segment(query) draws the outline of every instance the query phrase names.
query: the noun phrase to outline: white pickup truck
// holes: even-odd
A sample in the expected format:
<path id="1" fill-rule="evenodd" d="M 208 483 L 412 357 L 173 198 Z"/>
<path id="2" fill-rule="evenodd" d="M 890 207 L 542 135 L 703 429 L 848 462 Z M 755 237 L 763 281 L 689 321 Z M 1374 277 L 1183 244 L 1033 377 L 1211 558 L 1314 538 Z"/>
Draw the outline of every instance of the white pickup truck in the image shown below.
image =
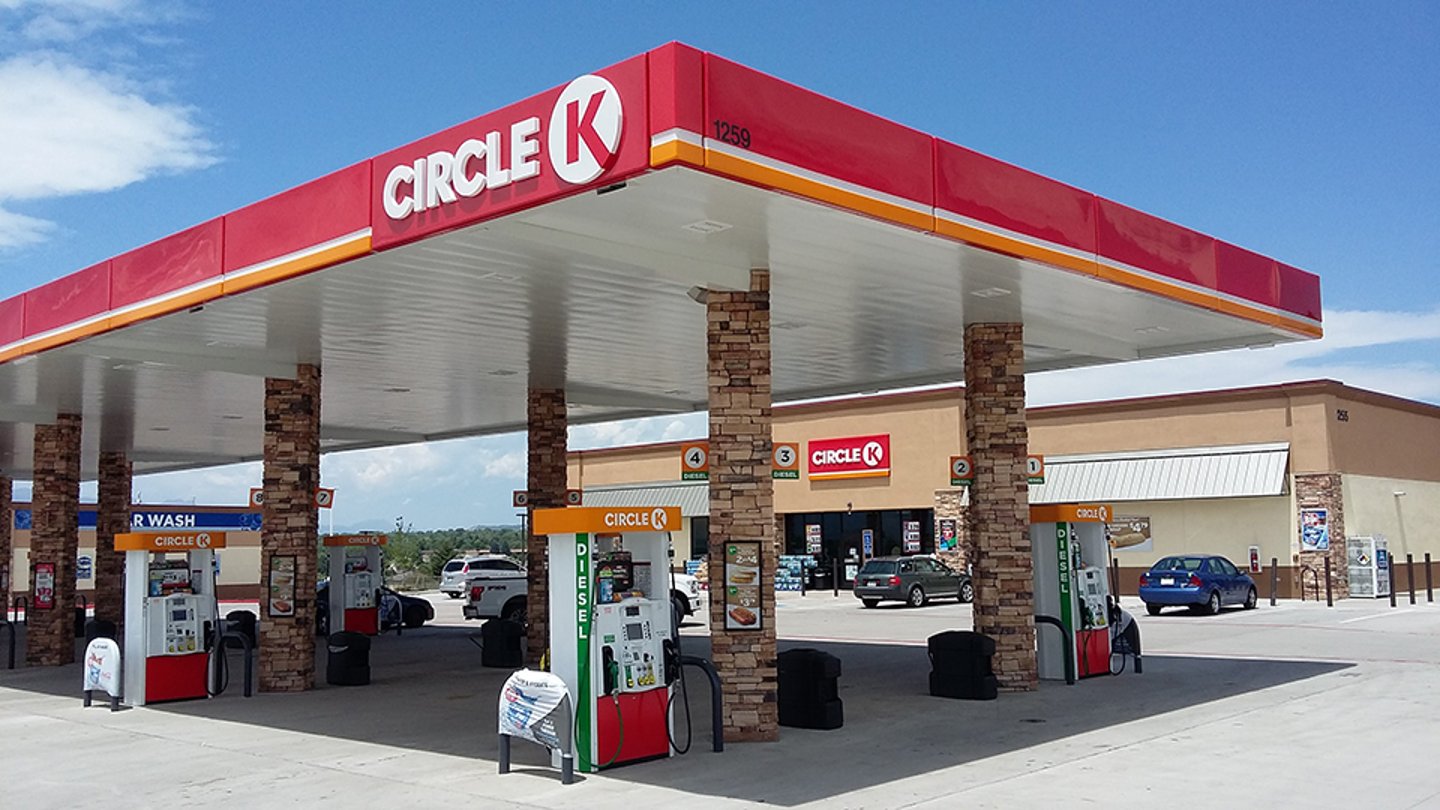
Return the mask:
<path id="1" fill-rule="evenodd" d="M 525 618 L 527 582 L 525 572 L 480 571 L 466 580 L 463 594 L 464 600 L 462 611 L 465 619 L 485 619 L 499 617 L 523 622 Z M 694 576 L 675 572 L 670 588 L 672 609 L 682 620 L 703 611 L 705 606 L 705 593 Z"/>

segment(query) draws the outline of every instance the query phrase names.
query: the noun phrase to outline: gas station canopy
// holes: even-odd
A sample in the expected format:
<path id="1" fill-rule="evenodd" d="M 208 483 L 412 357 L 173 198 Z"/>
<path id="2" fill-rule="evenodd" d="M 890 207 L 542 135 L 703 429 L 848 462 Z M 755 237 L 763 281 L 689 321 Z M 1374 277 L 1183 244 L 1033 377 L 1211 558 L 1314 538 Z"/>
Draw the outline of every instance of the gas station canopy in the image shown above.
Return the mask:
<path id="1" fill-rule="evenodd" d="M 1317 276 L 886 120 L 685 45 L 672 43 L 0 302 L 0 472 L 23 479 L 31 474 L 33 425 L 76 412 L 85 420 L 82 471 L 93 477 L 100 450 L 127 451 L 138 473 L 258 459 L 262 446 L 264 377 L 293 377 L 300 362 L 323 368 L 322 449 L 328 451 L 524 429 L 527 387 L 564 388 L 573 423 L 702 410 L 707 402 L 704 289 L 746 289 L 750 267 L 770 267 L 774 397 L 783 400 L 948 381 L 962 377 L 962 329 L 971 322 L 1023 322 L 1028 372 L 1315 338 L 1322 334 Z"/>

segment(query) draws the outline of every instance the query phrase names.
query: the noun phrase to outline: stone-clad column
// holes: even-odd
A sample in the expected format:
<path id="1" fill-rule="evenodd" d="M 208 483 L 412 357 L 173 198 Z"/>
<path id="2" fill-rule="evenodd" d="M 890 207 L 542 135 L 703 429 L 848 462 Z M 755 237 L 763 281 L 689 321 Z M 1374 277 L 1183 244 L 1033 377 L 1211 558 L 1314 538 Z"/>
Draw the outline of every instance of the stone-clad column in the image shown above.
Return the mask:
<path id="1" fill-rule="evenodd" d="M 1331 564 L 1331 586 L 1334 599 L 1348 598 L 1348 560 L 1346 541 L 1342 483 L 1340 473 L 1315 473 L 1294 475 L 1296 502 L 1299 510 L 1326 509 L 1327 515 L 1329 550 L 1299 551 L 1299 564 L 1293 567 L 1295 593 L 1308 586 L 1313 594 L 1317 581 L 1322 599 L 1325 583 L 1324 559 L 1329 556 Z M 1315 572 L 1314 578 L 1302 575 L 1306 565 Z M 1303 514 L 1296 514 L 1296 525 L 1303 530 Z M 1395 570 L 1391 567 L 1392 587 L 1396 581 Z"/>
<path id="2" fill-rule="evenodd" d="M 567 465 L 568 421 L 564 389 L 530 388 L 527 398 L 528 445 L 527 481 L 530 509 L 564 507 L 567 482 Z M 548 647 L 548 563 L 545 538 L 534 535 L 532 530 L 527 538 L 527 661 L 530 666 L 537 666 Z"/>
<path id="3" fill-rule="evenodd" d="M 10 603 L 10 592 L 13 587 L 14 578 L 13 557 L 13 526 L 14 522 L 12 505 L 13 481 L 10 477 L 0 475 L 0 597 L 4 600 L 0 610 L 8 611 Z"/>
<path id="4" fill-rule="evenodd" d="M 968 512 L 975 553 L 971 562 L 976 590 L 974 613 L 975 630 L 995 638 L 997 646 L 993 668 L 1003 690 L 1035 690 L 1038 684 L 1034 616 L 1033 556 L 1028 533 L 1029 516 L 1026 462 L 1028 433 L 1026 426 L 1022 326 L 1017 323 L 984 323 L 967 325 L 964 332 L 965 416 L 968 450 L 973 459 L 975 476 Z"/>
<path id="5" fill-rule="evenodd" d="M 124 452 L 102 452 L 99 458 L 95 569 L 95 618 L 115 622 L 118 627 L 123 621 L 123 594 L 125 553 L 114 551 L 114 535 L 129 531 L 132 487 L 132 465 Z"/>
<path id="6" fill-rule="evenodd" d="M 53 425 L 35 425 L 31 552 L 31 583 L 26 660 L 32 666 L 57 666 L 74 662 L 74 615 L 76 585 L 81 437 L 81 416 L 61 413 Z M 53 608 L 46 610 L 37 609 L 34 570 L 38 564 L 54 565 Z"/>
<path id="7" fill-rule="evenodd" d="M 710 479 L 709 589 L 712 658 L 724 685 L 724 739 L 731 741 L 770 741 L 778 739 L 777 676 L 774 579 L 777 561 L 776 536 L 771 469 L 772 435 L 771 406 L 770 273 L 766 270 L 752 270 L 750 291 L 710 291 L 707 295 Z M 726 630 L 723 582 L 726 545 L 733 541 L 760 541 L 761 575 L 758 583 L 760 630 Z"/>
<path id="8" fill-rule="evenodd" d="M 258 638 L 260 691 L 291 692 L 312 689 L 315 682 L 315 650 L 318 514 L 313 495 L 319 484 L 321 373 L 317 366 L 301 364 L 294 379 L 265 379 L 265 417 L 263 485 L 264 498 L 261 540 L 261 630 Z M 269 593 L 272 569 L 277 558 L 294 559 L 293 616 L 272 614 Z"/>

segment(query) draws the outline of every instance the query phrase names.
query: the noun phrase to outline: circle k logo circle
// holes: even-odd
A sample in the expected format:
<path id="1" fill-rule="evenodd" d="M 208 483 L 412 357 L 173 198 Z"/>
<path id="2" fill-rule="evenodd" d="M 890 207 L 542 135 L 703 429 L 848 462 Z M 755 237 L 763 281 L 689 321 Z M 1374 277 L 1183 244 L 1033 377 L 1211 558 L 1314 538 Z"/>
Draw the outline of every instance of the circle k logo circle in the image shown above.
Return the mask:
<path id="1" fill-rule="evenodd" d="M 869 467 L 878 467 L 884 460 L 884 451 L 881 445 L 877 442 L 872 441 L 865 444 L 862 450 L 862 460 L 865 465 Z"/>
<path id="2" fill-rule="evenodd" d="M 651 526 L 656 530 L 663 530 L 666 528 L 667 518 L 664 508 L 657 507 L 651 511 L 650 520 Z"/>
<path id="3" fill-rule="evenodd" d="M 608 79 L 588 73 L 571 81 L 560 94 L 552 111 L 548 133 L 548 149 L 551 164 L 560 178 L 568 183 L 578 185 L 593 181 L 612 165 L 617 155 L 623 127 L 623 110 L 619 92 Z"/>

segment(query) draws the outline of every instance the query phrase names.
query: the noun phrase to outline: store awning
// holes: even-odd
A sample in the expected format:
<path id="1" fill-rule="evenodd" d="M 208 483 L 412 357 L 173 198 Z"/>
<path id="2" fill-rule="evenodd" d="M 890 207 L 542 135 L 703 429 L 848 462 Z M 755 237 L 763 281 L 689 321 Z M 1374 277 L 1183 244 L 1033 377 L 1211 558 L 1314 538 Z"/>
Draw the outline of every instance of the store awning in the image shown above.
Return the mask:
<path id="1" fill-rule="evenodd" d="M 1136 501 L 1269 496 L 1282 495 L 1286 490 L 1289 443 L 1258 444 L 1083 455 L 1047 456 L 1045 464 L 1046 483 L 1030 486 L 1030 502 L 1035 504 L 1097 501 Z"/>
<path id="2" fill-rule="evenodd" d="M 680 506 L 682 517 L 708 517 L 709 495 L 708 482 L 658 482 L 633 485 L 617 485 L 585 488 L 583 497 L 585 506 L 618 507 L 637 507 Z"/>

